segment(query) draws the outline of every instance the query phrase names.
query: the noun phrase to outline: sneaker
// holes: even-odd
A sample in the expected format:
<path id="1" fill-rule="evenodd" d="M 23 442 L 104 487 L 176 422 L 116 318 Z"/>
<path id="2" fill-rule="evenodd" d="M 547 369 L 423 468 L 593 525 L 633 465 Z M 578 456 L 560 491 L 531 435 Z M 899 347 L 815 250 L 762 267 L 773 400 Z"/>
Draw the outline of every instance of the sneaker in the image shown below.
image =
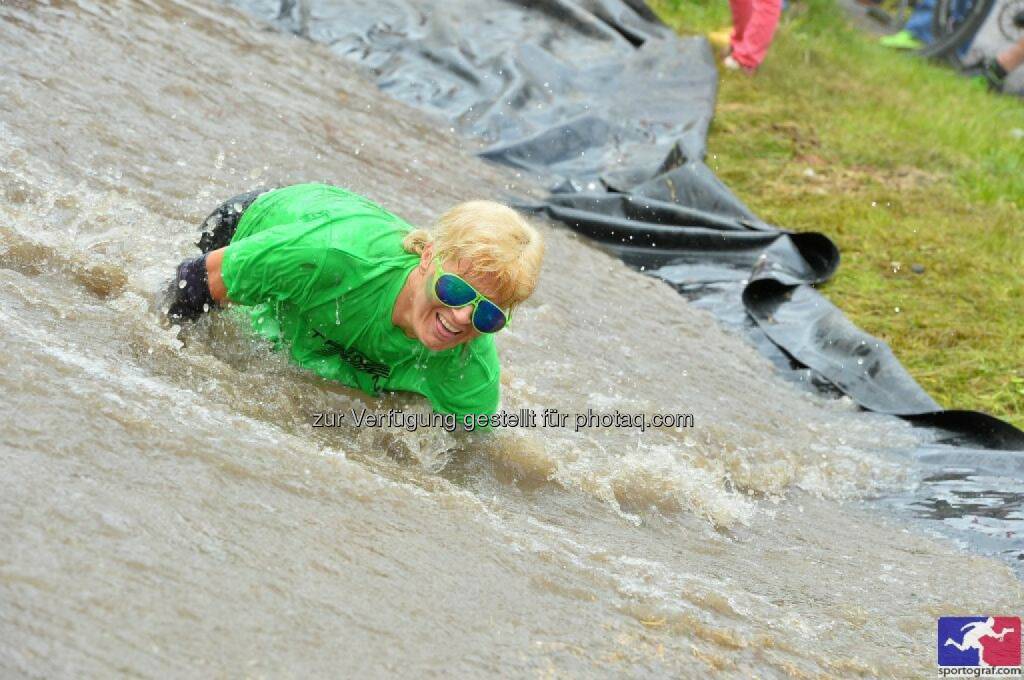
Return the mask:
<path id="1" fill-rule="evenodd" d="M 924 43 L 916 38 L 908 30 L 902 30 L 898 32 L 881 38 L 878 41 L 881 46 L 892 49 L 901 50 L 917 50 L 924 46 Z"/>
<path id="2" fill-rule="evenodd" d="M 757 72 L 757 67 L 749 67 L 745 66 L 739 62 L 730 54 L 723 59 L 722 64 L 725 69 L 735 71 L 740 71 L 749 75 L 753 75 Z"/>

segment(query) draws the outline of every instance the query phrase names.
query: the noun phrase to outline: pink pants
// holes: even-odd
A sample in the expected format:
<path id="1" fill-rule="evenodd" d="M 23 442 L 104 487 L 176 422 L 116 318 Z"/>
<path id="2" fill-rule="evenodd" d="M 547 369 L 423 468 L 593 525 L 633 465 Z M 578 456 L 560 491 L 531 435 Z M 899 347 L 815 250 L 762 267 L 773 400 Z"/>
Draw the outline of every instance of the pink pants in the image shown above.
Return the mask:
<path id="1" fill-rule="evenodd" d="M 747 68 L 755 68 L 762 63 L 772 41 L 781 13 L 781 0 L 729 0 L 733 19 L 733 31 L 731 37 L 731 54 L 738 63 Z"/>

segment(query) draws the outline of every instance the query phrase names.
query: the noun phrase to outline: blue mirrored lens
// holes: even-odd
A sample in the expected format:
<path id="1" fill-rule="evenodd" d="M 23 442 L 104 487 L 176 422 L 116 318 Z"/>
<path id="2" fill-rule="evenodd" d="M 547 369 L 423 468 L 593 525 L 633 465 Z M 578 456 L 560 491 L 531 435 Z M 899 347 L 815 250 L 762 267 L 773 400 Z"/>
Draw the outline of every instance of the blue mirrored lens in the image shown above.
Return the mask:
<path id="1" fill-rule="evenodd" d="M 485 299 L 479 302 L 473 314 L 472 321 L 475 328 L 482 333 L 494 333 L 502 329 L 506 323 L 506 318 L 501 309 L 489 301 Z"/>
<path id="2" fill-rule="evenodd" d="M 437 280 L 435 287 L 435 292 L 438 298 L 443 304 L 454 307 L 459 307 L 464 306 L 472 302 L 477 296 L 476 291 L 465 282 L 455 276 L 447 274 L 443 274 Z"/>

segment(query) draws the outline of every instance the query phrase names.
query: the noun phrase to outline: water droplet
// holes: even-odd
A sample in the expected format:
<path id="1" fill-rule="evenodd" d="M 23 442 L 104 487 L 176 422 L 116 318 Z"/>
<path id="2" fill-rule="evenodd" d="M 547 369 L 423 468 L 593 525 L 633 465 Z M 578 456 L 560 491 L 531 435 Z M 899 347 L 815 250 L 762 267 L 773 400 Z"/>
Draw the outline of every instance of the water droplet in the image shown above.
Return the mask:
<path id="1" fill-rule="evenodd" d="M 184 289 L 187 285 L 185 279 L 180 279 L 178 285 L 179 289 Z"/>

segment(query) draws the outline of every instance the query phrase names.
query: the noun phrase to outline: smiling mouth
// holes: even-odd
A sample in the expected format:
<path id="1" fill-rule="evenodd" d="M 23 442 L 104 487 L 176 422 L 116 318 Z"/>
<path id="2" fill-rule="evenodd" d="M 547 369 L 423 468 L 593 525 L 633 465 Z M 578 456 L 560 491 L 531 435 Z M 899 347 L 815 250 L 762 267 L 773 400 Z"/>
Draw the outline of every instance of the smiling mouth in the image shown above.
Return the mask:
<path id="1" fill-rule="evenodd" d="M 453 337 L 462 333 L 462 331 L 457 328 L 450 325 L 442 316 L 439 312 L 436 315 L 439 328 L 442 332 L 442 337 L 447 337 L 445 336 Z"/>

